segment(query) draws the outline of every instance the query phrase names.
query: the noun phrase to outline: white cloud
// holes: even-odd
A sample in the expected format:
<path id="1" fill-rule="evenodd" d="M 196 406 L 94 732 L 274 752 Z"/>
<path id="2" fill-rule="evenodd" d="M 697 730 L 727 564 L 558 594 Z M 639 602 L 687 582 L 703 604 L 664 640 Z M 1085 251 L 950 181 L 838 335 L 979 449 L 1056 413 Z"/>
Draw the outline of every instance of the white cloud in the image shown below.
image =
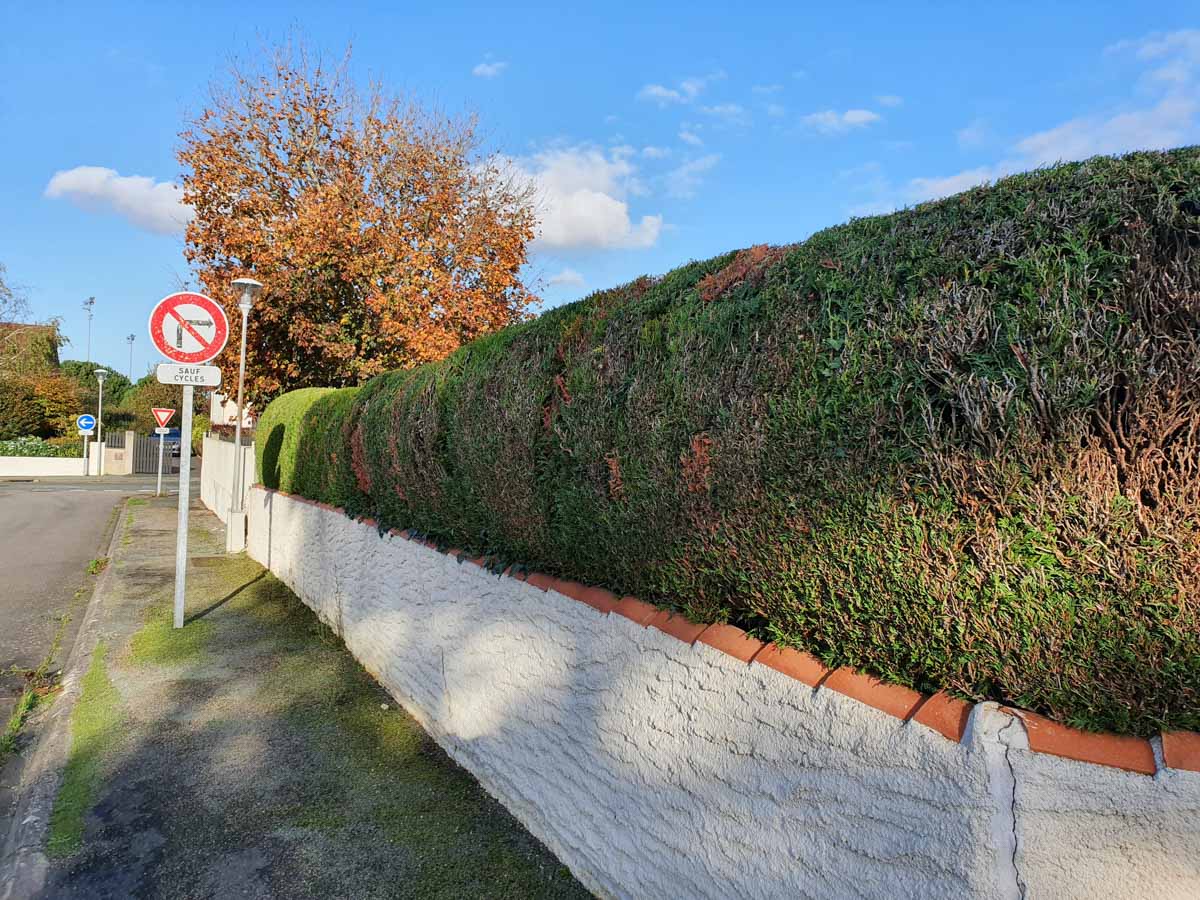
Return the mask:
<path id="1" fill-rule="evenodd" d="M 897 107 L 903 104 L 903 98 L 897 95 L 888 94 L 876 97 L 877 102 L 884 107 Z"/>
<path id="2" fill-rule="evenodd" d="M 912 201 L 936 199 L 954 194 L 993 180 L 1003 174 L 1003 170 L 994 166 L 982 166 L 947 176 L 913 178 L 908 183 L 906 193 Z"/>
<path id="3" fill-rule="evenodd" d="M 486 61 L 486 60 L 477 64 L 472 70 L 472 74 L 477 77 L 488 78 L 493 78 L 498 76 L 504 72 L 508 66 L 508 63 L 503 61 Z"/>
<path id="4" fill-rule="evenodd" d="M 776 83 L 761 85 L 754 85 L 752 88 L 753 93 L 761 95 L 771 95 L 783 90 L 783 85 Z"/>
<path id="5" fill-rule="evenodd" d="M 552 148 L 525 158 L 507 161 L 515 173 L 532 180 L 535 187 L 539 213 L 539 228 L 535 246 L 540 248 L 578 249 L 646 248 L 656 243 L 663 226 L 662 215 L 644 215 L 637 223 L 632 220 L 625 197 L 642 191 L 628 154 L 607 154 L 597 147 L 579 146 Z"/>
<path id="6" fill-rule="evenodd" d="M 1165 97 L 1149 109 L 1128 111 L 1105 117 L 1080 117 L 1022 139 L 1015 147 L 1024 165 L 1034 166 L 1138 149 L 1164 149 L 1185 143 L 1195 137 L 1197 128 L 1196 114 L 1200 105 L 1194 97 L 1176 95 Z"/>
<path id="7" fill-rule="evenodd" d="M 702 107 L 700 111 L 706 115 L 719 119 L 728 124 L 736 124 L 743 123 L 746 118 L 746 110 L 741 106 L 735 103 L 724 103 Z"/>
<path id="8" fill-rule="evenodd" d="M 959 146 L 965 149 L 979 146 L 987 141 L 989 133 L 988 124 L 982 119 L 976 118 L 966 126 L 956 132 L 956 138 Z"/>
<path id="9" fill-rule="evenodd" d="M 883 186 L 877 203 L 892 207 L 944 197 L 1013 173 L 1062 162 L 1139 150 L 1162 149 L 1200 142 L 1200 30 L 1187 30 L 1121 42 L 1106 49 L 1107 54 L 1130 54 L 1141 63 L 1152 66 L 1144 75 L 1136 100 L 1102 114 L 1078 116 L 1016 140 L 999 161 L 947 175 L 918 177 L 897 186 Z M 978 119 L 956 134 L 960 145 L 972 146 L 987 138 L 986 125 Z"/>
<path id="10" fill-rule="evenodd" d="M 781 118 L 785 116 L 787 111 L 783 105 L 776 103 L 769 103 L 766 107 L 767 114 L 774 118 Z"/>
<path id="11" fill-rule="evenodd" d="M 655 146 L 645 146 L 641 152 L 642 156 L 648 159 L 661 159 L 667 157 L 671 154 L 670 148 Z"/>
<path id="12" fill-rule="evenodd" d="M 683 94 L 679 91 L 657 84 L 647 84 L 638 92 L 637 99 L 655 102 L 662 106 L 672 103 L 681 103 L 685 102 Z"/>
<path id="13" fill-rule="evenodd" d="M 182 203 L 182 189 L 168 182 L 159 182 L 147 176 L 123 176 L 113 169 L 95 166 L 79 166 L 72 169 L 56 172 L 45 187 L 45 197 L 64 198 L 81 208 L 91 211 L 115 213 L 140 229 L 159 234 L 180 234 L 194 214 L 192 209 Z"/>
<path id="14" fill-rule="evenodd" d="M 695 196 L 696 192 L 702 181 L 702 176 L 717 165 L 722 157 L 718 154 L 711 154 L 686 162 L 669 172 L 666 176 L 666 187 L 668 195 L 678 198 L 689 198 Z"/>
<path id="15" fill-rule="evenodd" d="M 637 94 L 637 99 L 655 103 L 661 107 L 677 104 L 688 104 L 694 101 L 711 83 L 726 78 L 725 73 L 719 70 L 704 76 L 694 76 L 681 80 L 674 88 L 654 83 L 643 86 Z"/>
<path id="16" fill-rule="evenodd" d="M 682 129 L 679 133 L 678 137 L 683 142 L 693 146 L 702 146 L 704 142 L 695 132 L 687 129 Z"/>
<path id="17" fill-rule="evenodd" d="M 880 120 L 880 116 L 871 110 L 861 109 L 850 109 L 839 113 L 834 110 L 825 110 L 805 116 L 802 120 L 804 124 L 823 134 L 831 135 L 845 133 L 853 129 L 867 126 Z"/>
<path id="18" fill-rule="evenodd" d="M 585 281 L 584 277 L 577 271 L 569 267 L 564 267 L 563 269 L 549 278 L 547 283 L 551 286 L 567 286 L 578 287 L 584 285 Z"/>

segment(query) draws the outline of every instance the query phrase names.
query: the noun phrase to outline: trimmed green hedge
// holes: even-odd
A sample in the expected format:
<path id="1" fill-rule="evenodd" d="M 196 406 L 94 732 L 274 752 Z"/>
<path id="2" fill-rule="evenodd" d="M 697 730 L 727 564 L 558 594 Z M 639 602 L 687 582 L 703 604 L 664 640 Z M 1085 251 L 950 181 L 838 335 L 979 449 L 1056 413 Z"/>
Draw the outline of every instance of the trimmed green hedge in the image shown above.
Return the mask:
<path id="1" fill-rule="evenodd" d="M 463 347 L 442 363 L 378 376 L 356 392 L 299 391 L 276 400 L 263 416 L 262 481 L 464 547 L 678 608 L 697 621 L 732 620 L 757 634 L 916 688 L 1008 702 L 1080 726 L 1147 735 L 1161 728 L 1200 727 L 1200 154 L 1192 148 L 1060 165 L 887 216 L 858 219 L 789 248 L 752 248 L 599 293 Z"/>

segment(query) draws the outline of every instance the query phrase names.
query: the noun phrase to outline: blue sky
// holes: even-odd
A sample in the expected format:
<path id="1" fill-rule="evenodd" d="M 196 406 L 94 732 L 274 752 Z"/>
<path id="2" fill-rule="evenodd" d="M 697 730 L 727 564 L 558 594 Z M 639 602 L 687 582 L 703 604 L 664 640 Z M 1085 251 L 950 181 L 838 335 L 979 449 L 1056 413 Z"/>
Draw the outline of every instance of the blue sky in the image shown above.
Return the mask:
<path id="1" fill-rule="evenodd" d="M 134 333 L 134 377 L 154 361 L 144 326 L 152 304 L 187 278 L 174 191 L 176 134 L 235 56 L 248 58 L 292 32 L 332 56 L 353 45 L 353 72 L 448 111 L 478 113 L 488 145 L 538 182 L 543 221 L 528 275 L 549 305 L 693 259 L 762 242 L 791 242 L 856 215 L 887 211 L 1037 165 L 1102 153 L 1200 142 L 1200 11 L 1193 3 L 755 4 L 738 16 L 726 4 L 522 5 L 498 14 L 498 4 L 21 4 L 6 2 L 0 15 L 0 258 L 11 281 L 25 287 L 37 317 L 61 316 L 70 341 L 63 357 L 84 357 L 86 334 L 82 300 L 96 296 L 92 357 L 124 371 L 129 363 L 125 334 Z"/>

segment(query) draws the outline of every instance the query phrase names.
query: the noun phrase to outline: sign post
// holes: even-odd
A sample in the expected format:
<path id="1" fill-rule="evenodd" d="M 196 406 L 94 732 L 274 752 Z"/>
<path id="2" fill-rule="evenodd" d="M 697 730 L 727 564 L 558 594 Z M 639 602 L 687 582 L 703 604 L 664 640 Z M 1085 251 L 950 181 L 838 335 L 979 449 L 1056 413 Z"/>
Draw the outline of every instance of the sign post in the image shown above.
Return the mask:
<path id="1" fill-rule="evenodd" d="M 149 333 L 153 344 L 168 360 L 181 365 L 160 367 L 158 381 L 168 384 L 183 384 L 176 557 L 176 574 L 174 598 L 174 628 L 183 628 L 186 585 L 188 512 L 190 502 L 191 434 L 195 384 L 206 384 L 204 380 L 164 380 L 162 369 L 201 368 L 220 353 L 228 339 L 229 329 L 227 317 L 221 306 L 206 295 L 189 292 L 179 292 L 163 298 L 152 311 L 149 322 Z"/>
<path id="2" fill-rule="evenodd" d="M 83 437 L 83 453 L 84 471 L 83 473 L 85 477 L 89 475 L 90 463 L 88 456 L 88 439 L 93 433 L 96 423 L 96 418 L 88 414 L 82 414 L 76 418 L 76 423 L 79 434 Z"/>
<path id="3" fill-rule="evenodd" d="M 159 438 L 157 481 L 155 497 L 162 495 L 162 476 L 165 436 L 170 430 L 165 426 L 174 414 L 176 410 L 165 408 L 152 408 L 152 412 L 158 425 L 155 431 Z"/>

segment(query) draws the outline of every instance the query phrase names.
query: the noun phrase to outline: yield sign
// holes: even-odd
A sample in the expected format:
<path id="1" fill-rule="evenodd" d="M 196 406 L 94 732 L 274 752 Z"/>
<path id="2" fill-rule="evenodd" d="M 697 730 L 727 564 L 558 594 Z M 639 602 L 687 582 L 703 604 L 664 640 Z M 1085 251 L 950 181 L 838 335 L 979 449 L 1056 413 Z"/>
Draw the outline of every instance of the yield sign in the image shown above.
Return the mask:
<path id="1" fill-rule="evenodd" d="M 175 409 L 163 408 L 152 408 L 152 412 L 157 422 L 159 427 L 166 427 L 167 423 L 175 413 Z"/>
<path id="2" fill-rule="evenodd" d="M 153 309 L 149 322 L 149 333 L 154 346 L 169 360 L 179 363 L 205 363 L 216 357 L 224 347 L 229 335 L 228 320 L 221 306 L 206 295 L 189 292 L 179 292 L 163 298 Z"/>

